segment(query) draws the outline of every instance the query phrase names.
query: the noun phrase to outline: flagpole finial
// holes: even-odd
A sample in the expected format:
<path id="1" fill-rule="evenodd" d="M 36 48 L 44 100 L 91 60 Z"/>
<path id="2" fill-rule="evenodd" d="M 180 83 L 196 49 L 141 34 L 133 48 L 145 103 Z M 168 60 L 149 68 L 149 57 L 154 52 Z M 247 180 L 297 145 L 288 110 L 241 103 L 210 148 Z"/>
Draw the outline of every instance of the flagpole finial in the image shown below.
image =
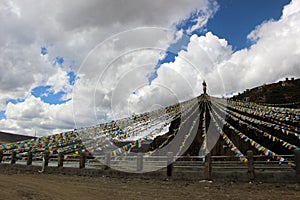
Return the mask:
<path id="1" fill-rule="evenodd" d="M 206 94 L 207 85 L 204 79 L 202 84 L 203 88 L 203 93 Z"/>

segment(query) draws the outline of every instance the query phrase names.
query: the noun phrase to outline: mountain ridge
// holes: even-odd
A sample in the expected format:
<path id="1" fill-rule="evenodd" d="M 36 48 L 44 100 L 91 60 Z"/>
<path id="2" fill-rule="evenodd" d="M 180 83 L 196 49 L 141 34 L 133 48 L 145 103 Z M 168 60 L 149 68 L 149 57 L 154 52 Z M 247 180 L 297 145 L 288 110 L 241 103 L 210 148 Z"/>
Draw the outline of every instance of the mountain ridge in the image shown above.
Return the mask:
<path id="1" fill-rule="evenodd" d="M 236 95 L 231 98 L 233 100 L 248 101 L 257 103 L 276 104 L 287 104 L 291 103 L 300 102 L 300 79 L 288 78 L 287 77 L 284 81 L 280 81 L 275 83 L 268 84 L 264 84 L 260 86 L 251 89 L 247 89 L 243 92 Z M 289 105 L 285 106 L 289 108 Z M 299 109 L 299 104 L 298 107 Z"/>

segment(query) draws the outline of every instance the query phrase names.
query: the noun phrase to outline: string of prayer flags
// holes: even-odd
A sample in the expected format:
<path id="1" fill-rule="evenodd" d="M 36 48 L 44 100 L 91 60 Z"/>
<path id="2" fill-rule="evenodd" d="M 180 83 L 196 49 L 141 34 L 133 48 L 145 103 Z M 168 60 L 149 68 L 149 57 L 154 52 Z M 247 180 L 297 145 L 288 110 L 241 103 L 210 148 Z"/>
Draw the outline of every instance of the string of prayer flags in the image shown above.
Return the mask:
<path id="1" fill-rule="evenodd" d="M 231 151 L 235 154 L 236 157 L 240 157 L 238 158 L 243 162 L 248 162 L 248 160 L 241 152 L 233 143 L 228 137 L 222 130 L 218 124 L 213 114 L 211 112 L 211 116 L 214 123 L 216 127 L 223 139 L 229 147 Z"/>
<path id="2" fill-rule="evenodd" d="M 258 151 L 262 152 L 267 156 L 274 158 L 277 157 L 275 158 L 280 161 L 284 161 L 286 160 L 282 157 L 263 146 L 258 143 L 254 140 L 250 138 L 244 134 L 242 133 L 227 122 L 225 122 L 226 125 L 241 138 L 248 138 L 247 141 L 249 141 L 251 145 L 251 146 L 255 147 Z M 219 117 L 221 116 L 218 116 L 217 112 L 213 110 L 214 113 L 221 121 L 224 120 Z"/>
<path id="3" fill-rule="evenodd" d="M 246 125 L 246 127 L 250 129 L 255 130 L 259 133 L 260 133 L 265 137 L 273 141 L 274 142 L 279 142 L 284 143 L 281 145 L 290 150 L 293 150 L 297 148 L 297 146 L 289 143 L 281 139 L 266 132 L 248 123 L 244 120 L 235 116 L 237 116 L 237 113 L 232 111 L 228 110 L 225 111 L 223 107 L 222 109 L 219 105 L 215 104 L 214 106 L 219 109 L 219 110 L 225 114 L 228 114 L 232 119 L 240 124 Z M 226 121 L 226 125 L 228 124 Z M 246 118 L 247 120 L 247 117 Z"/>

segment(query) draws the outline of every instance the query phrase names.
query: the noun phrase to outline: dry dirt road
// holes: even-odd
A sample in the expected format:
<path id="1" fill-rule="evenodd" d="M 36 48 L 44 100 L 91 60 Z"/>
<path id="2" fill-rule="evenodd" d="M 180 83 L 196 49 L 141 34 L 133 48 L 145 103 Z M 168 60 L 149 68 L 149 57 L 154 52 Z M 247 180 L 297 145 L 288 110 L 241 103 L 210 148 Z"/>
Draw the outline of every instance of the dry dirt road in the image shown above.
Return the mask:
<path id="1" fill-rule="evenodd" d="M 257 200 L 262 199 L 286 199 L 300 199 L 300 184 L 286 184 L 248 183 L 216 182 L 210 183 L 198 181 L 167 180 L 132 178 L 89 177 L 46 174 L 0 174 L 0 199 L 10 200 L 11 199 L 36 199 L 40 200 L 63 199 L 152 199 L 187 199 L 191 200 L 196 199 L 253 199 Z"/>

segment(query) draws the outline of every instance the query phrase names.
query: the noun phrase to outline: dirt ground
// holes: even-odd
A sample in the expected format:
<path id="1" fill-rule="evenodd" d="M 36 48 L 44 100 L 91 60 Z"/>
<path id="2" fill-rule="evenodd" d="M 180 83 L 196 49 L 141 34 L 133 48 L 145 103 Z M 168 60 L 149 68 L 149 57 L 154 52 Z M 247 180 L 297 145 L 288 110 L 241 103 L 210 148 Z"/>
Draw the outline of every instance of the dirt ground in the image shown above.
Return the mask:
<path id="1" fill-rule="evenodd" d="M 46 174 L 0 174 L 0 199 L 52 199 L 152 199 L 187 199 L 191 200 L 196 199 L 256 199 L 254 200 L 263 199 L 300 199 L 300 184 L 282 184 L 250 183 L 216 182 L 211 183 L 198 181 L 167 180 L 132 178 L 89 177 Z"/>

